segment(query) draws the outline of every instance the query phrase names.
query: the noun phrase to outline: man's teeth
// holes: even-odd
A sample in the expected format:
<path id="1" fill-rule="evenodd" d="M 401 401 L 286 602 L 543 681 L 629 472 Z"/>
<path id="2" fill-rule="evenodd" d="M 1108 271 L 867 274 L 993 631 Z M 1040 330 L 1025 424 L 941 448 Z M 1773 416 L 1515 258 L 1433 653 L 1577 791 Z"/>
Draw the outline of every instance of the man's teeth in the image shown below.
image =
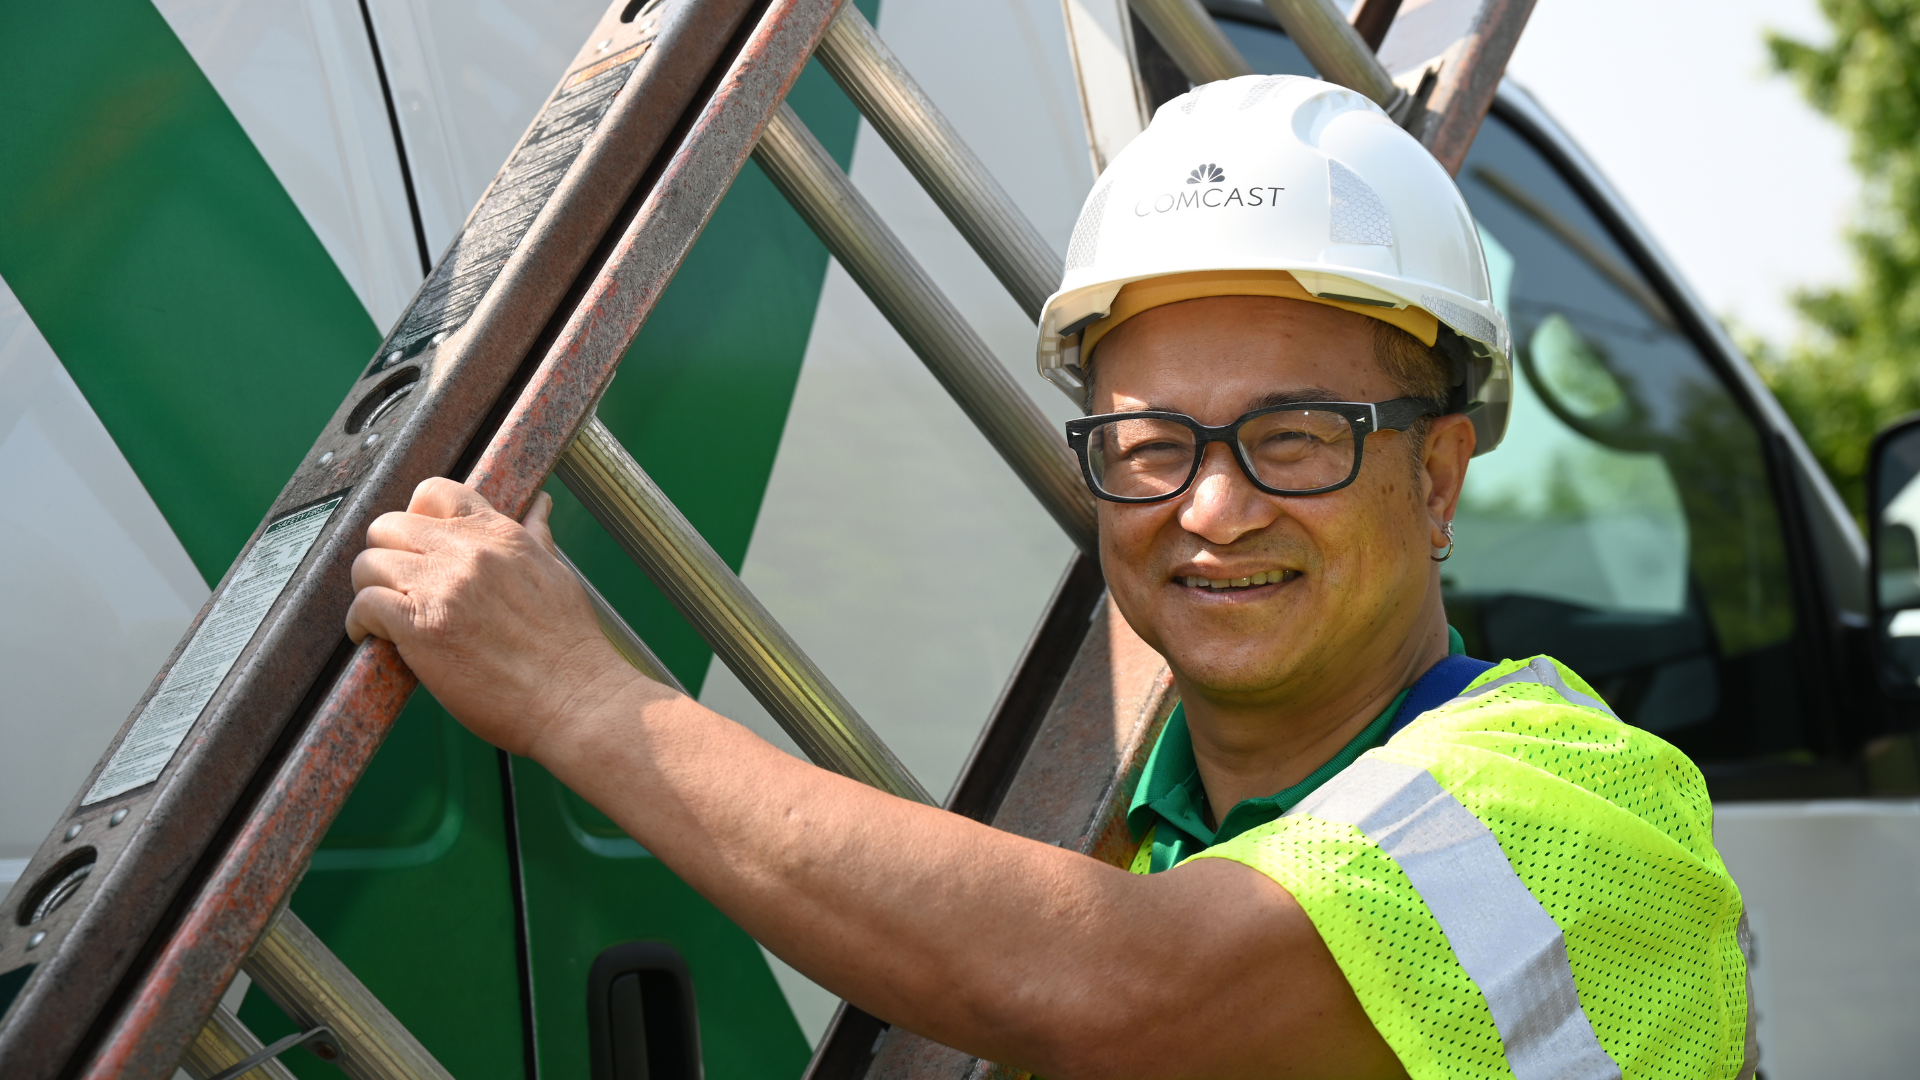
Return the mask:
<path id="1" fill-rule="evenodd" d="M 1287 579 L 1291 572 L 1287 571 L 1270 571 L 1253 574 L 1249 577 L 1229 579 L 1211 579 L 1195 576 L 1187 576 L 1182 579 L 1186 586 L 1195 588 L 1206 587 L 1218 590 L 1234 587 L 1248 587 L 1280 582 Z"/>

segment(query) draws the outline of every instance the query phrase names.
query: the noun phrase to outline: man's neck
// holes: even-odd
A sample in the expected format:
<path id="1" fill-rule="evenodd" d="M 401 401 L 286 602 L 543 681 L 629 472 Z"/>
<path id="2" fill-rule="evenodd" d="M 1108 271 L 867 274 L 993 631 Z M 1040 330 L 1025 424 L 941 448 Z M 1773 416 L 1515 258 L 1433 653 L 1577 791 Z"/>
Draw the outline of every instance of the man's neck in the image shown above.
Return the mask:
<path id="1" fill-rule="evenodd" d="M 1342 750 L 1409 686 L 1449 652 L 1445 616 L 1437 611 L 1431 619 L 1422 618 L 1420 632 L 1409 634 L 1397 647 L 1365 663 L 1318 676 L 1300 692 L 1277 702 L 1246 705 L 1220 700 L 1175 681 L 1181 693 L 1196 763 L 1208 798 L 1208 825 L 1217 827 L 1221 818 L 1242 800 L 1269 796 L 1302 781 Z"/>

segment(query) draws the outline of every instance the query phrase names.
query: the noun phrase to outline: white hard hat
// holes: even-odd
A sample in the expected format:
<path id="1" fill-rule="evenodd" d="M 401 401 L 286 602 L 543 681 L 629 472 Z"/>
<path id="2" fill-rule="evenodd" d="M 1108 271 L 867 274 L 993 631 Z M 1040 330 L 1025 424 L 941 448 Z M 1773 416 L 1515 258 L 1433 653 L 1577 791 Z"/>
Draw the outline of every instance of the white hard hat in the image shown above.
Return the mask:
<path id="1" fill-rule="evenodd" d="M 1200 86 L 1160 107 L 1149 126 L 1106 168 L 1085 203 L 1070 242 L 1062 287 L 1048 299 L 1040 320 L 1038 361 L 1041 374 L 1084 406 L 1083 340 L 1090 354 L 1100 334 L 1137 310 L 1202 295 L 1271 294 L 1325 303 L 1389 322 L 1448 352 L 1457 362 L 1453 405 L 1473 417 L 1480 454 L 1495 448 L 1504 433 L 1511 394 L 1510 341 L 1505 319 L 1495 307 L 1480 238 L 1464 199 L 1443 167 L 1373 102 L 1336 84 L 1295 76 L 1247 76 Z"/>

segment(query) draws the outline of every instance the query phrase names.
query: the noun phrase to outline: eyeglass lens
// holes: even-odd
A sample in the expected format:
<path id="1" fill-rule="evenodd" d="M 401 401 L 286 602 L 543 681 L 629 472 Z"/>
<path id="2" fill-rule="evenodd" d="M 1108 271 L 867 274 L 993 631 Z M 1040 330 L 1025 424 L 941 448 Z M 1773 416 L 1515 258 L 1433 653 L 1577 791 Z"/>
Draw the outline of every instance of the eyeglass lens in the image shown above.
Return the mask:
<path id="1" fill-rule="evenodd" d="M 1308 409 L 1270 413 L 1247 420 L 1238 431 L 1239 452 L 1260 482 L 1271 488 L 1289 491 L 1308 491 L 1340 483 L 1352 474 L 1356 442 L 1351 422 L 1341 413 Z M 1101 492 L 1123 498 L 1162 498 L 1177 492 L 1194 470 L 1200 444 L 1195 432 L 1184 424 L 1164 419 L 1132 418 L 1099 425 L 1088 434 L 1088 461 Z"/>

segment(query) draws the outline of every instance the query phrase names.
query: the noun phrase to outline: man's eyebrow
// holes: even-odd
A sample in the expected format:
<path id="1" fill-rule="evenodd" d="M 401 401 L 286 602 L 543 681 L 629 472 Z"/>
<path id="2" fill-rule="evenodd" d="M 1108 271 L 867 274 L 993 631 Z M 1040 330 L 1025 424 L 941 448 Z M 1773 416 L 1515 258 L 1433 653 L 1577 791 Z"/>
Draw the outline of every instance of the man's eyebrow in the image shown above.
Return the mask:
<path id="1" fill-rule="evenodd" d="M 1321 387 L 1306 387 L 1272 392 L 1255 401 L 1247 411 L 1254 411 L 1275 406 L 1306 402 L 1329 402 L 1346 400 L 1337 391 Z M 1168 412 L 1184 414 L 1181 408 L 1166 403 L 1150 402 L 1130 411 Z"/>
<path id="2" fill-rule="evenodd" d="M 1346 400 L 1338 392 L 1322 387 L 1307 387 L 1272 392 L 1266 395 L 1252 406 L 1256 409 L 1306 402 L 1329 402 Z"/>

